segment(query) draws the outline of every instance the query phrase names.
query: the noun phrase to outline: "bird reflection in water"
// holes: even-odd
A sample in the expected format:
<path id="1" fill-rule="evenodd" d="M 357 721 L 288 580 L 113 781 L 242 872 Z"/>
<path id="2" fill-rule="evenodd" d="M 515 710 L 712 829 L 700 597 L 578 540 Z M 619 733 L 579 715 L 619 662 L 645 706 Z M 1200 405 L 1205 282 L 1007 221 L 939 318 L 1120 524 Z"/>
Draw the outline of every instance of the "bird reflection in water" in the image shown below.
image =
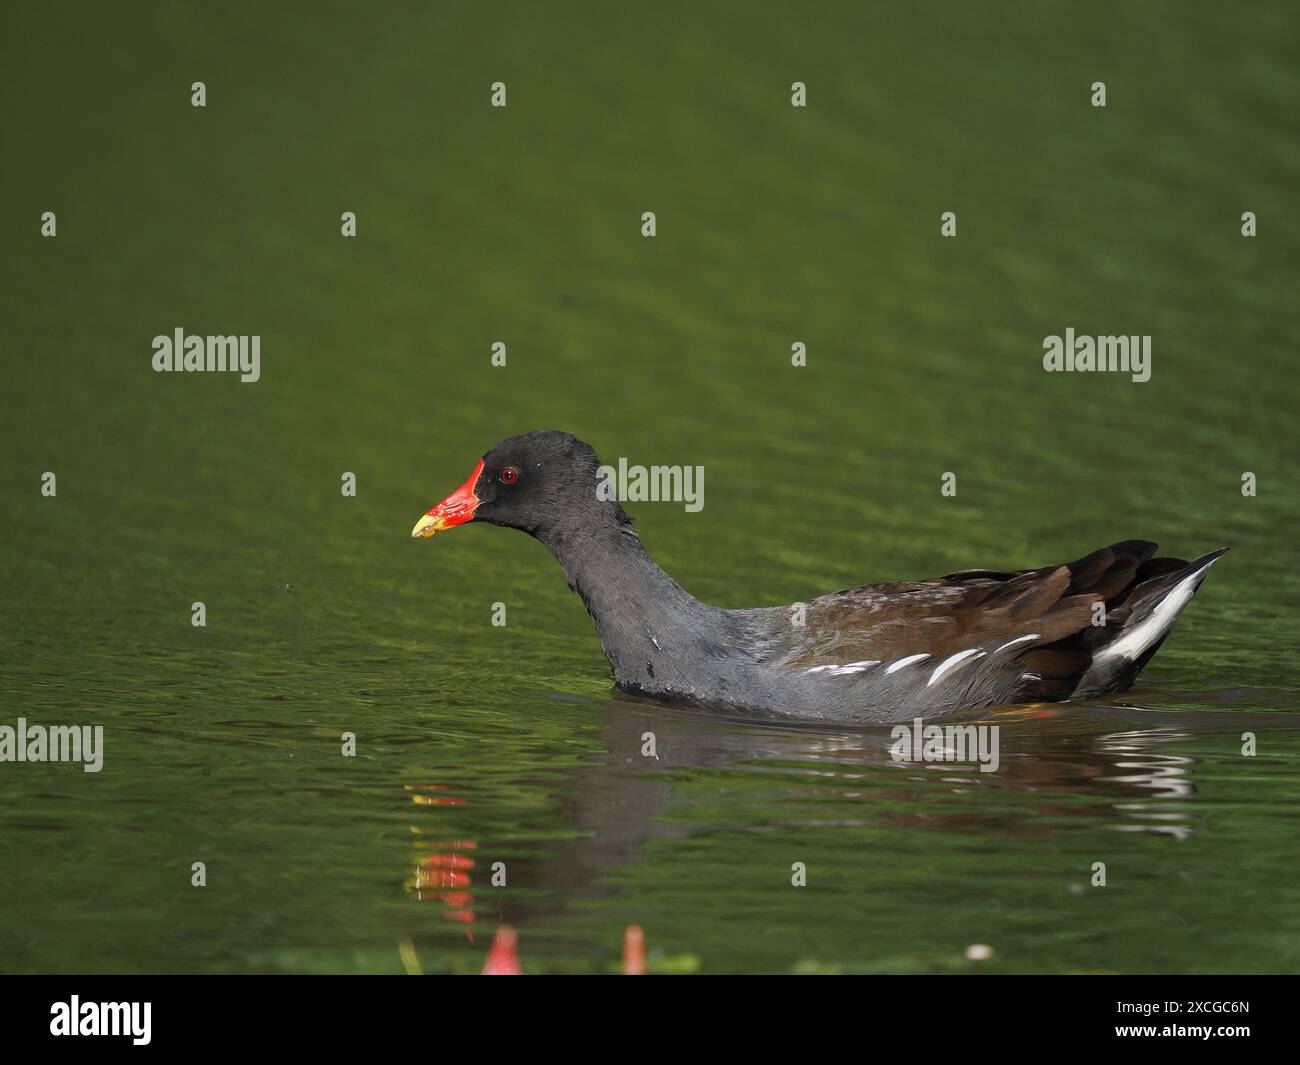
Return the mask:
<path id="1" fill-rule="evenodd" d="M 470 942 L 474 941 L 473 925 L 475 920 L 474 895 L 471 889 L 475 860 L 471 852 L 476 851 L 479 844 L 474 840 L 421 841 L 413 875 L 406 880 L 406 887 L 418 901 L 441 903 L 444 907 L 442 915 L 445 919 L 465 925 L 465 936 Z M 452 807 L 464 806 L 468 800 L 440 793 L 447 791 L 447 785 L 430 784 L 426 785 L 407 785 L 413 803 L 423 806 Z M 417 835 L 423 831 L 419 826 L 412 826 Z"/>
<path id="2" fill-rule="evenodd" d="M 619 698 L 593 702 L 603 753 L 567 770 L 551 787 L 560 810 L 542 825 L 554 843 L 542 853 L 510 862 L 510 891 L 492 892 L 491 912 L 476 911 L 473 884 L 475 840 L 455 840 L 459 799 L 431 786 L 414 790 L 416 803 L 449 808 L 437 828 L 416 829 L 435 840 L 424 848 L 409 886 L 417 899 L 440 902 L 446 918 L 471 927 L 505 923 L 524 929 L 583 900 L 613 898 L 618 894 L 616 870 L 642 861 L 649 842 L 723 830 L 737 835 L 782 827 L 964 832 L 990 837 L 1051 835 L 1074 827 L 1150 833 L 1186 841 L 1194 835 L 1195 756 L 1182 753 L 1215 732 L 1251 727 L 1244 715 L 1205 712 L 1185 715 L 1120 706 L 1026 706 L 989 711 L 967 720 L 1000 726 L 1001 761 L 996 772 L 980 773 L 976 766 L 899 762 L 892 757 L 890 728 L 811 727 L 804 723 L 740 719 Z M 712 776 L 718 793 L 744 796 L 745 804 L 730 807 L 708 802 L 710 791 L 700 786 Z M 703 796 L 708 809 L 692 818 L 689 804 Z M 644 756 L 647 733 L 655 737 L 656 757 Z M 689 790 L 677 786 L 684 778 L 694 782 Z"/>
<path id="3" fill-rule="evenodd" d="M 1171 728 L 1155 728 L 1114 733 L 1098 738 L 1098 747 L 1115 759 L 1115 767 L 1124 772 L 1110 778 L 1112 782 L 1151 793 L 1149 798 L 1126 803 L 1117 803 L 1115 808 L 1127 815 L 1124 823 L 1106 826 L 1119 831 L 1160 833 L 1188 839 L 1192 833 L 1189 811 L 1180 805 L 1170 804 L 1170 800 L 1189 798 L 1195 793 L 1189 774 L 1193 758 L 1157 750 L 1159 744 L 1190 740 L 1190 734 Z"/>

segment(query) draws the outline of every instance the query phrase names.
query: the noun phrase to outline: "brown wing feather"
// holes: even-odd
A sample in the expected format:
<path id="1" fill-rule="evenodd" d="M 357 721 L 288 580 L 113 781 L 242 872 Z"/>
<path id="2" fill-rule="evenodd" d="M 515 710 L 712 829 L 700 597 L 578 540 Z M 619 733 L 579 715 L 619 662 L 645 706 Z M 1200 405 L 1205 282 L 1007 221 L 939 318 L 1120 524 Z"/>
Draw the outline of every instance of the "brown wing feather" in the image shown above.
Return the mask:
<path id="1" fill-rule="evenodd" d="M 828 595 L 806 603 L 804 628 L 798 631 L 785 663 L 792 669 L 869 660 L 888 661 L 924 652 L 939 659 L 977 645 L 1035 634 L 1033 669 L 1052 675 L 1082 668 L 1076 652 L 1042 654 L 1041 649 L 1089 627 L 1098 601 L 1123 611 L 1122 601 L 1137 580 L 1184 564 L 1177 560 L 1152 559 L 1157 546 L 1147 541 L 1126 541 L 1098 550 L 1070 564 L 1023 571 L 970 570 L 926 581 L 865 586 Z"/>

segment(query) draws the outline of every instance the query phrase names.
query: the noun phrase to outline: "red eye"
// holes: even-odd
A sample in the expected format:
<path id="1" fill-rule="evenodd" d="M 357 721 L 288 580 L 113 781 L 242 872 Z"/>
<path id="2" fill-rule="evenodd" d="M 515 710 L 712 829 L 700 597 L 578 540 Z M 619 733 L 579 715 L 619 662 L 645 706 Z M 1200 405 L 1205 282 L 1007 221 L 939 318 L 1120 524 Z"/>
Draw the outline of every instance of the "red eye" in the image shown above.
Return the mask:
<path id="1" fill-rule="evenodd" d="M 509 485 L 513 484 L 518 480 L 519 476 L 518 470 L 514 467 L 510 466 L 506 466 L 502 470 L 499 478 L 502 483 Z"/>

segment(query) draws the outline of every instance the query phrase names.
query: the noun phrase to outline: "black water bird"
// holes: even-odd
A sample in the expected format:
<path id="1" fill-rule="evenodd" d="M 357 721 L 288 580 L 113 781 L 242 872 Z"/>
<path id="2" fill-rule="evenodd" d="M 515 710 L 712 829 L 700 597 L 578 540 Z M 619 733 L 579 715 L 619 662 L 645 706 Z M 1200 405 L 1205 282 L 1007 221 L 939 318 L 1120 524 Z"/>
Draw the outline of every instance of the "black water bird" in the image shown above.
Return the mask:
<path id="1" fill-rule="evenodd" d="M 618 688 L 656 699 L 740 711 L 766 711 L 799 718 L 886 723 L 1011 703 L 1075 700 L 1125 690 L 1160 647 L 1212 564 L 1226 548 L 1191 560 L 1155 557 L 1156 543 L 1125 540 L 1066 564 L 1013 571 L 969 570 L 927 580 L 870 585 L 834 593 L 789 607 L 723 609 L 695 600 L 650 558 L 619 502 L 598 491 L 600 462 L 591 447 L 565 432 L 539 431 L 505 439 L 484 455 L 465 484 L 422 516 L 411 535 L 420 538 L 472 521 L 520 529 L 539 540 L 557 559 L 593 618 Z"/>

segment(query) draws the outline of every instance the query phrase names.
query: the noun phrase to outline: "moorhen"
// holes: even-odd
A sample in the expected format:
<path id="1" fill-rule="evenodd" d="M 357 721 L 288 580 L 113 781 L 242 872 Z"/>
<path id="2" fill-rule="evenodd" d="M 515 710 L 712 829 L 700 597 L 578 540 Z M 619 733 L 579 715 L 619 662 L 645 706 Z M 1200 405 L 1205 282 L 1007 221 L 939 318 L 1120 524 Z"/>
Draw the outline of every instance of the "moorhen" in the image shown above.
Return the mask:
<path id="1" fill-rule="evenodd" d="M 789 607 L 722 609 L 697 601 L 666 574 L 648 555 L 622 506 L 598 488 L 600 462 L 591 447 L 565 432 L 539 431 L 508 438 L 486 453 L 463 485 L 419 519 L 411 536 L 425 537 L 472 520 L 521 529 L 549 548 L 591 614 L 619 690 L 660 700 L 808 718 L 888 723 L 1016 702 L 1072 700 L 1127 689 L 1158 649 L 1223 548 L 1191 561 L 1154 557 L 1156 543 L 1128 539 L 1064 565 L 1014 571 L 968 570 L 929 580 L 872 585 L 845 590 Z"/>

